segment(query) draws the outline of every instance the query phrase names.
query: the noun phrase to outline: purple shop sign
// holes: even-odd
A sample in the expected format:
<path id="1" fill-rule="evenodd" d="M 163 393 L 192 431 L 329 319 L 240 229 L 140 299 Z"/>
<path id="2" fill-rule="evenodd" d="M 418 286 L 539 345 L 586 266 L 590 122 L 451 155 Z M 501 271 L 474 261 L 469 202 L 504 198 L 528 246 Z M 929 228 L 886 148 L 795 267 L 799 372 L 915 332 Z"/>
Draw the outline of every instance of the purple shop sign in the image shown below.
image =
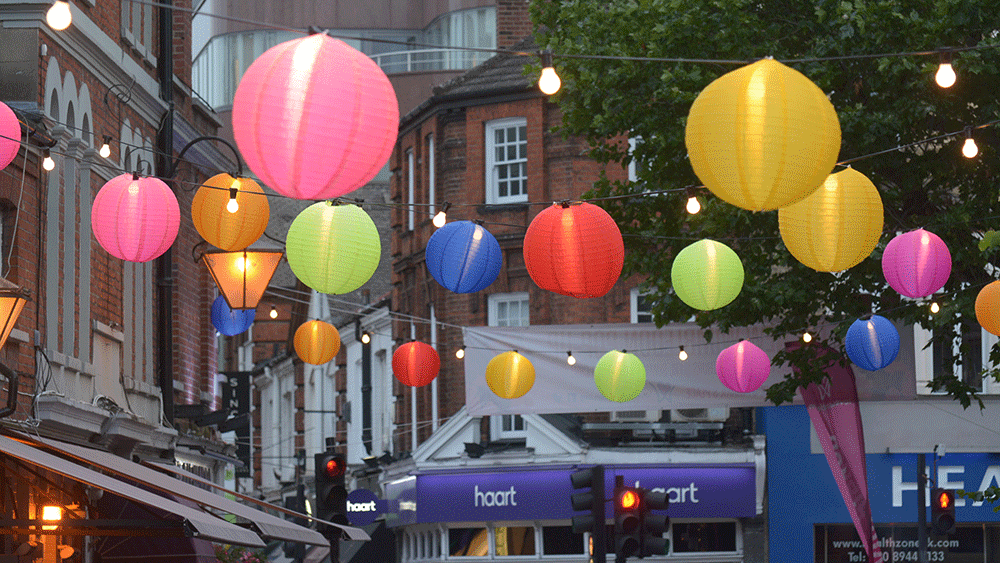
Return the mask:
<path id="1" fill-rule="evenodd" d="M 569 475 L 576 468 L 561 467 L 549 469 L 514 470 L 492 473 L 421 474 L 415 478 L 415 491 L 411 491 L 415 512 L 402 520 L 416 523 L 556 519 L 568 519 L 574 514 L 570 505 L 570 497 L 573 492 Z M 671 503 L 667 514 L 675 518 L 720 518 L 751 517 L 756 514 L 755 468 L 753 464 L 732 464 L 712 466 L 683 465 L 661 466 L 605 466 L 607 498 L 611 497 L 616 474 L 623 476 L 626 485 L 667 492 Z M 608 502 L 606 516 L 613 517 L 611 506 Z"/>

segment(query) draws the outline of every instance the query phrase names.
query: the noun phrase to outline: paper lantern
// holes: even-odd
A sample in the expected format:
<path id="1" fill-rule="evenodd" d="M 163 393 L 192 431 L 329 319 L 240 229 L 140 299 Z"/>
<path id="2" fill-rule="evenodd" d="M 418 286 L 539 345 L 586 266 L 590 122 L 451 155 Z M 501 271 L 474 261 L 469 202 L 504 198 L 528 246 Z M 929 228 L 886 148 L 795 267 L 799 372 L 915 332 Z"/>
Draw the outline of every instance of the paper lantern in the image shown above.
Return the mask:
<path id="1" fill-rule="evenodd" d="M 982 327 L 984 329 L 992 334 L 1000 336 L 1000 281 L 995 281 L 988 284 L 980 290 L 977 296 L 975 304 L 975 311 L 977 320 Z"/>
<path id="2" fill-rule="evenodd" d="M 269 218 L 269 204 L 263 191 L 256 182 L 248 178 L 235 178 L 228 174 L 224 173 L 214 176 L 206 181 L 197 191 L 192 201 L 192 217 L 195 228 L 208 243 L 223 250 L 230 251 L 242 250 L 256 241 L 263 233 L 267 226 Z M 227 209 L 234 191 L 238 208 L 232 212 Z"/>
<path id="3" fill-rule="evenodd" d="M 845 350 L 851 361 L 859 367 L 869 371 L 874 371 L 884 368 L 893 362 L 899 352 L 900 340 L 897 328 L 887 319 L 877 314 L 870 317 L 857 320 L 849 327 L 845 340 Z"/>
<path id="4" fill-rule="evenodd" d="M 213 325 L 219 333 L 228 336 L 234 336 L 242 333 L 249 329 L 255 319 L 256 309 L 231 309 L 222 295 L 219 295 L 214 301 L 211 308 L 211 318 Z"/>
<path id="5" fill-rule="evenodd" d="M 599 207 L 588 203 L 565 203 L 551 206 L 539 213 L 531 222 L 524 237 L 523 254 L 528 274 L 539 287 L 560 294 L 580 298 L 602 297 L 609 292 L 620 276 L 624 259 L 624 247 L 620 230 L 608 213 Z"/>
<path id="6" fill-rule="evenodd" d="M 440 284 L 454 293 L 473 293 L 484 289 L 493 283 L 499 274 L 502 263 L 502 253 L 498 242 L 492 234 L 480 225 L 470 221 L 457 221 L 447 224 L 435 231 L 426 244 L 425 262 L 432 277 Z"/>
<path id="7" fill-rule="evenodd" d="M 13 111 L 4 103 L 0 102 L 0 169 L 6 168 L 15 158 L 20 148 L 20 143 L 21 133 L 19 121 Z"/>
<path id="8" fill-rule="evenodd" d="M 782 239 L 790 253 L 801 263 L 815 270 L 823 272 L 837 272 L 848 269 L 866 259 L 878 244 L 883 229 L 883 205 L 877 189 L 869 179 L 859 172 L 849 168 L 828 176 L 821 187 L 804 199 L 778 210 L 779 228 Z"/>
<path id="9" fill-rule="evenodd" d="M 831 172 L 840 150 L 841 138 L 839 122 L 835 109 L 821 90 L 801 73 L 771 59 L 764 59 L 721 76 L 706 87 L 697 97 L 690 109 L 685 134 L 685 141 L 692 167 L 700 180 L 719 198 L 738 207 L 754 211 L 777 209 L 804 198 L 820 186 Z"/>
<path id="10" fill-rule="evenodd" d="M 392 359 L 392 367 L 395 378 L 405 385 L 413 387 L 420 387 L 429 384 L 439 373 L 441 364 L 439 355 L 433 347 L 423 342 L 414 341 L 402 345 L 395 350 Z"/>
<path id="11" fill-rule="evenodd" d="M 0 278 L 0 349 L 4 346 L 14 327 L 25 305 L 30 298 L 28 291 L 3 278 Z"/>
<path id="12" fill-rule="evenodd" d="M 93 232 L 99 244 L 112 255 L 123 260 L 135 262 L 145 262 L 159 257 L 171 246 L 177 235 L 180 223 L 179 205 L 175 196 L 169 187 L 159 179 L 129 174 L 123 174 L 108 181 L 99 191 L 94 200 L 91 217 Z"/>
<path id="13" fill-rule="evenodd" d="M 720 308 L 732 302 L 741 291 L 744 279 L 744 271 L 741 260 L 735 252 L 724 244 L 708 239 L 703 239 L 682 249 L 674 259 L 671 269 L 671 280 L 675 293 L 686 304 L 696 309 L 707 311 Z"/>
<path id="14" fill-rule="evenodd" d="M 320 33 L 278 44 L 269 49 L 253 62 L 244 74 L 235 92 L 232 108 L 232 121 L 235 140 L 247 164 L 261 182 L 286 196 L 298 199 L 317 199 L 334 198 L 357 189 L 373 178 L 387 162 L 397 136 L 399 116 L 398 102 L 392 86 L 383 71 L 367 56 L 338 39 Z"/>
<path id="15" fill-rule="evenodd" d="M 275 272 L 283 254 L 279 251 L 257 250 L 246 250 L 230 252 L 216 250 L 203 253 L 202 259 L 230 308 L 237 309 L 255 309 Z"/>
<path id="16" fill-rule="evenodd" d="M 751 342 L 743 340 L 724 349 L 719 355 L 716 362 L 716 372 L 719 379 L 727 388 L 740 393 L 748 393 L 758 390 L 770 375 L 770 360 L 766 353 Z"/>
<path id="17" fill-rule="evenodd" d="M 381 246 L 379 234 L 374 223 L 367 213 L 355 205 L 335 205 L 327 201 L 309 206 L 296 217 L 289 228 L 286 239 L 286 252 L 289 265 L 296 277 L 309 287 L 323 293 L 334 294 L 344 294 L 356 290 L 369 280 L 378 266 L 381 254 Z"/>
<path id="18" fill-rule="evenodd" d="M 341 345 L 339 333 L 336 328 L 326 322 L 318 320 L 310 320 L 300 325 L 295 332 L 293 343 L 296 353 L 303 362 L 314 365 L 320 365 L 328 363 L 337 355 Z"/>
<path id="19" fill-rule="evenodd" d="M 950 276 L 952 263 L 950 252 L 943 240 L 934 233 L 920 229 L 895 236 L 887 245 L 883 253 L 882 268 L 887 283 L 900 294 L 907 297 L 916 298 L 929 296 L 944 286 Z"/>
<path id="20" fill-rule="evenodd" d="M 501 398 L 510 399 L 518 398 L 526 394 L 533 386 L 535 379 L 535 369 L 529 360 L 515 351 L 508 351 L 495 356 L 488 364 L 486 370 L 486 381 L 492 392 Z"/>
<path id="21" fill-rule="evenodd" d="M 635 355 L 624 351 L 612 350 L 603 356 L 596 365 L 594 372 L 595 383 L 598 389 L 607 399 L 617 402 L 627 402 L 637 397 L 643 389 L 646 381 L 646 371 L 641 361 Z"/>

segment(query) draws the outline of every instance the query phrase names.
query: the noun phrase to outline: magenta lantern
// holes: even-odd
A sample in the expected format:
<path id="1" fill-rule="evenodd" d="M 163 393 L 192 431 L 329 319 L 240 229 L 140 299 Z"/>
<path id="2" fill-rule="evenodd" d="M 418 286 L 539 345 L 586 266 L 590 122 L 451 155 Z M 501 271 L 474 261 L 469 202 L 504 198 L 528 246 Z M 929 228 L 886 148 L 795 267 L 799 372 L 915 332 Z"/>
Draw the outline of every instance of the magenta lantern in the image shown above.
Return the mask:
<path id="1" fill-rule="evenodd" d="M 146 262 L 162 255 L 173 243 L 179 230 L 180 214 L 177 199 L 169 187 L 159 179 L 131 174 L 123 174 L 108 181 L 100 190 L 94 200 L 92 211 L 92 229 L 99 244 L 112 255 L 123 260 L 135 262 Z"/>
<path id="2" fill-rule="evenodd" d="M 425 343 L 417 341 L 412 341 L 397 348 L 393 354 L 392 363 L 393 373 L 397 380 L 406 385 L 416 387 L 427 385 L 438 375 L 440 368 L 440 358 L 436 350 L 431 346 Z"/>
<path id="3" fill-rule="evenodd" d="M 721 351 L 716 362 L 716 370 L 718 378 L 727 388 L 740 393 L 747 393 L 755 391 L 761 387 L 770 374 L 770 359 L 764 351 L 749 341 L 743 340 Z"/>
<path id="4" fill-rule="evenodd" d="M 278 44 L 265 52 L 251 64 L 241 79 L 233 100 L 232 121 L 235 139 L 242 155 L 259 180 L 281 194 L 298 199 L 332 199 L 363 186 L 380 171 L 389 158 L 397 135 L 399 111 L 395 93 L 386 75 L 370 58 L 341 41 L 320 33 Z"/>
<path id="5" fill-rule="evenodd" d="M 950 276 L 952 263 L 949 250 L 944 242 L 935 234 L 922 229 L 912 231 L 898 235 L 889 242 L 884 251 L 882 261 L 882 268 L 887 283 L 901 295 L 912 298 L 917 298 L 929 296 L 944 286 Z"/>
<path id="6" fill-rule="evenodd" d="M 0 101 L 0 170 L 9 165 L 15 158 L 20 148 L 20 139 L 21 135 L 19 122 L 13 111 L 5 104 Z"/>

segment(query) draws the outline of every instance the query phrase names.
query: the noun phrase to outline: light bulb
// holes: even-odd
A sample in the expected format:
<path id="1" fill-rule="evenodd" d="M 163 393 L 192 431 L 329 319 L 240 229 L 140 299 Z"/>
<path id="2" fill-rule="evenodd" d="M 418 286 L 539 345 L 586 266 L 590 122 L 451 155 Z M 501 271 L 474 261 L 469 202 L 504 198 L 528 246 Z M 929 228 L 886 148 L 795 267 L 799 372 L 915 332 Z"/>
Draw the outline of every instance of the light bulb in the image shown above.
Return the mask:
<path id="1" fill-rule="evenodd" d="M 935 76 L 935 79 L 938 85 L 943 88 L 950 88 L 956 81 L 956 75 L 950 62 L 942 62 Z"/>
<path id="2" fill-rule="evenodd" d="M 691 196 L 688 200 L 686 205 L 686 209 L 689 214 L 696 214 L 700 211 L 701 207 L 700 203 L 695 196 Z"/>
<path id="3" fill-rule="evenodd" d="M 978 146 L 976 144 L 973 138 L 971 136 L 966 139 L 964 144 L 962 148 L 962 154 L 967 158 L 973 158 L 977 156 L 979 152 Z"/>
<path id="4" fill-rule="evenodd" d="M 930 306 L 930 311 L 932 314 L 936 314 L 940 311 L 940 307 L 938 303 L 936 302 L 932 302 Z"/>
<path id="5" fill-rule="evenodd" d="M 446 223 L 447 218 L 445 211 L 441 210 L 433 218 L 432 222 L 435 227 L 439 228 L 443 227 Z"/>
<path id="6" fill-rule="evenodd" d="M 465 347 L 463 346 L 456 351 L 455 355 L 457 359 L 463 359 L 465 356 Z"/>
<path id="7" fill-rule="evenodd" d="M 109 158 L 111 152 L 110 145 L 105 142 L 101 147 L 99 151 L 99 155 L 103 158 Z"/>
<path id="8" fill-rule="evenodd" d="M 802 336 L 802 338 L 803 342 L 807 343 L 811 342 L 812 338 L 812 335 L 808 332 L 804 332 Z"/>
<path id="9" fill-rule="evenodd" d="M 49 9 L 46 16 L 47 23 L 53 29 L 59 31 L 67 29 L 72 22 L 72 17 L 68 1 L 64 0 L 56 0 Z"/>
<path id="10" fill-rule="evenodd" d="M 278 312 L 275 305 L 272 305 L 271 311 L 270 311 L 269 315 L 271 319 L 277 319 L 278 315 Z"/>
<path id="11" fill-rule="evenodd" d="M 680 346 L 679 349 L 678 357 L 681 361 L 685 361 L 688 359 L 688 355 L 683 346 Z"/>
<path id="12" fill-rule="evenodd" d="M 576 364 L 576 360 L 571 351 L 567 351 L 567 364 L 571 366 L 575 365 Z"/>
<path id="13" fill-rule="evenodd" d="M 369 333 L 368 332 L 364 332 L 361 338 L 361 342 L 364 344 L 369 344 L 371 341 L 371 337 Z"/>
<path id="14" fill-rule="evenodd" d="M 553 67 L 549 66 L 542 69 L 538 83 L 539 89 L 544 93 L 548 95 L 552 95 L 559 91 L 561 84 L 561 80 Z"/>
<path id="15" fill-rule="evenodd" d="M 55 163 L 50 154 L 48 150 L 46 150 L 44 156 L 42 163 L 43 168 L 47 171 L 52 171 L 55 167 Z"/>

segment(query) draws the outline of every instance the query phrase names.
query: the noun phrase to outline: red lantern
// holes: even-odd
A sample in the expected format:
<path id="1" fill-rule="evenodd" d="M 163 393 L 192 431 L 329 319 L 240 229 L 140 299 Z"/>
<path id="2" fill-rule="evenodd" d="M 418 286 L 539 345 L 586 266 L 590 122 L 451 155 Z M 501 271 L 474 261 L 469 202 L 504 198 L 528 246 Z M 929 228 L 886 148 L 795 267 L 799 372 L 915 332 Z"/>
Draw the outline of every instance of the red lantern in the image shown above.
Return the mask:
<path id="1" fill-rule="evenodd" d="M 620 230 L 609 214 L 599 207 L 588 203 L 565 203 L 554 205 L 544 210 L 531 222 L 525 235 L 523 253 L 529 275 L 539 287 L 560 294 L 580 298 L 600 297 L 608 293 L 620 276 L 624 258 L 624 247 Z"/>
<path id="2" fill-rule="evenodd" d="M 131 174 L 123 174 L 110 180 L 103 186 L 95 197 L 92 209 L 92 228 L 96 239 L 103 248 L 115 257 L 132 262 L 145 262 L 161 256 L 173 243 L 179 230 L 180 214 L 178 202 L 170 188 L 159 179 Z"/>
<path id="3" fill-rule="evenodd" d="M 406 385 L 414 387 L 419 387 L 429 384 L 438 374 L 440 370 L 440 357 L 434 348 L 423 342 L 414 341 L 404 344 L 396 349 L 393 355 L 392 362 L 393 373 L 397 380 Z"/>

